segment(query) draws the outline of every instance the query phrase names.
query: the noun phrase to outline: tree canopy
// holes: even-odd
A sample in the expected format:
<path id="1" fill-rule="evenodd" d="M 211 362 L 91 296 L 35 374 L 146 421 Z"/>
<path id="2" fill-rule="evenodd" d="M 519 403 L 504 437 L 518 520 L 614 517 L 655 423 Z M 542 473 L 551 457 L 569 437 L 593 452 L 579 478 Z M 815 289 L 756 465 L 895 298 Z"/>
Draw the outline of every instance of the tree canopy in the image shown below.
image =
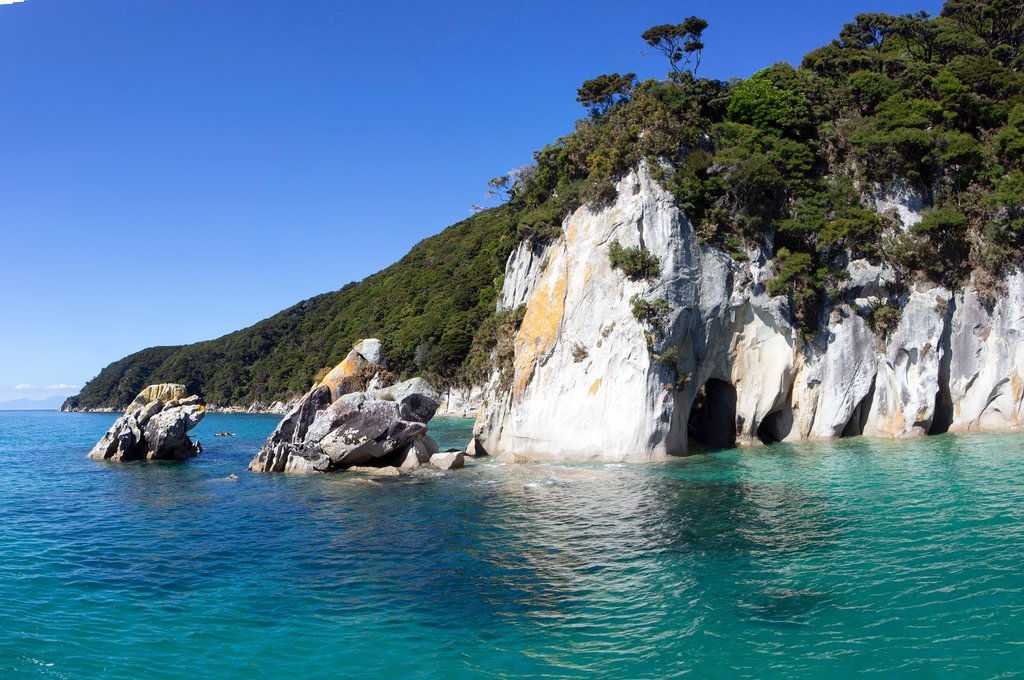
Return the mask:
<path id="1" fill-rule="evenodd" d="M 577 101 L 590 110 L 593 115 L 602 115 L 615 103 L 628 100 L 635 86 L 636 76 L 633 72 L 622 75 L 615 73 L 599 76 L 584 82 L 578 90 Z"/>
<path id="2" fill-rule="evenodd" d="M 703 50 L 705 46 L 702 40 L 703 32 L 708 28 L 708 21 L 692 15 L 679 24 L 666 24 L 654 26 L 643 33 L 641 37 L 652 47 L 664 54 L 669 61 L 672 72 L 679 73 L 692 65 L 692 74 L 695 76 L 700 65 Z"/>

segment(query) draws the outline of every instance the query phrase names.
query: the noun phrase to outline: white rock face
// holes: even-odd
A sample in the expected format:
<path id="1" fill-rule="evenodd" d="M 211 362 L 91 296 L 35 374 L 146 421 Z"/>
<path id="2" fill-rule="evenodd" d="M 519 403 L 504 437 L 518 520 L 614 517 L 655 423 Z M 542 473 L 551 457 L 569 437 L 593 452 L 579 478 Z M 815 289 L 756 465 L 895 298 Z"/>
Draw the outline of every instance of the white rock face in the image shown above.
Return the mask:
<path id="1" fill-rule="evenodd" d="M 813 408 L 814 416 L 807 439 L 831 439 L 841 436 L 848 427 L 854 428 L 859 426 L 851 422 L 855 415 L 860 416 L 864 401 L 871 389 L 876 367 L 875 338 L 863 319 L 845 309 L 834 312 L 829 324 L 828 343 L 824 351 L 815 357 L 815 380 L 819 383 L 817 389 L 818 401 Z"/>
<path id="2" fill-rule="evenodd" d="M 859 259 L 850 262 L 847 268 L 849 279 L 840 286 L 840 291 L 844 293 L 852 293 L 854 297 L 853 303 L 863 309 L 871 309 L 885 302 L 893 293 L 896 289 L 897 274 L 893 268 L 887 264 L 875 265 L 864 259 Z"/>
<path id="3" fill-rule="evenodd" d="M 727 357 L 731 384 L 736 387 L 737 397 L 736 412 L 738 442 L 751 445 L 758 441 L 757 429 L 767 418 L 788 410 L 787 396 L 790 392 L 795 372 L 794 334 L 792 328 L 776 309 L 747 302 L 736 309 L 731 330 L 732 340 Z"/>
<path id="4" fill-rule="evenodd" d="M 643 325 L 632 315 L 630 299 L 636 294 L 651 299 L 676 291 L 675 282 L 685 281 L 692 290 L 688 303 L 695 302 L 697 251 L 690 226 L 672 206 L 672 197 L 655 185 L 646 173 L 633 174 L 620 183 L 618 201 L 596 215 L 583 207 L 564 222 L 564 235 L 546 250 L 546 267 L 538 269 L 534 286 L 523 286 L 514 269 L 506 275 L 506 300 L 515 305 L 519 291 L 530 289 L 524 321 L 515 342 L 514 374 L 507 392 L 494 388 L 478 418 L 479 443 L 486 452 L 507 452 L 539 459 L 645 460 L 685 451 L 685 437 L 673 432 L 674 392 L 663 385 L 672 379 L 668 370 L 656 363 L 646 345 Z M 616 240 L 625 247 L 643 245 L 661 258 L 661 277 L 656 282 L 632 281 L 610 267 L 607 245 Z M 509 265 L 516 268 L 521 260 L 514 255 Z"/>
<path id="5" fill-rule="evenodd" d="M 440 394 L 441 405 L 437 415 L 452 417 L 475 417 L 482 406 L 486 390 L 486 385 L 478 385 L 465 388 L 451 387 Z"/>
<path id="6" fill-rule="evenodd" d="M 1022 404 L 1024 363 L 1024 276 L 1019 271 L 1007 278 L 1007 291 L 990 310 L 986 309 L 974 289 L 968 288 L 956 294 L 950 337 L 951 350 L 949 387 L 953 413 L 949 430 L 956 432 L 1020 430 L 1022 425 Z"/>
<path id="7" fill-rule="evenodd" d="M 880 215 L 893 210 L 898 217 L 904 232 L 921 221 L 923 212 L 926 207 L 925 195 L 919 190 L 905 181 L 899 180 L 881 190 L 872 197 L 875 209 Z"/>
<path id="8" fill-rule="evenodd" d="M 901 438 L 945 431 L 1007 430 L 1021 427 L 1024 362 L 1024 277 L 1019 272 L 1007 279 L 1008 293 L 989 311 L 970 287 L 954 295 L 937 285 L 921 285 L 900 297 L 895 274 L 890 268 L 856 260 L 821 333 L 808 340 L 792 325 L 784 299 L 766 296 L 762 278 L 772 265 L 761 256 L 741 265 L 716 249 L 702 245 L 672 199 L 642 167 L 619 182 L 616 202 L 598 213 L 582 207 L 564 221 L 562 236 L 542 250 L 522 244 L 510 257 L 499 307 L 527 306 L 516 340 L 512 375 L 493 375 L 477 417 L 473 449 L 513 460 L 651 460 L 688 453 L 693 441 L 718 445 L 833 438 L 856 435 Z M 607 247 L 615 240 L 624 247 L 640 247 L 658 259 L 661 274 L 653 280 L 636 280 L 611 267 Z M 883 341 L 861 316 L 887 302 L 903 308 L 899 326 Z M 659 310 L 660 324 L 638 319 L 632 310 L 637 299 Z M 919 218 L 919 206 L 904 187 L 901 220 Z"/>
<path id="9" fill-rule="evenodd" d="M 900 323 L 887 342 L 885 355 L 879 358 L 874 397 L 863 433 L 867 435 L 895 437 L 920 436 L 928 434 L 932 426 L 940 387 L 940 369 L 947 352 L 943 345 L 943 335 L 946 327 L 951 294 L 943 288 L 936 286 L 927 286 L 913 291 L 905 302 Z"/>
<path id="10" fill-rule="evenodd" d="M 367 363 L 374 364 L 381 364 L 381 344 L 379 340 L 375 339 L 366 339 L 362 340 L 353 346 L 353 351 L 360 355 Z"/>
<path id="11" fill-rule="evenodd" d="M 547 263 L 545 259 L 547 251 L 547 247 L 525 241 L 520 243 L 510 256 L 506 266 L 506 271 L 501 295 L 498 304 L 498 310 L 514 308 L 526 302 L 538 280 L 542 269 Z"/>

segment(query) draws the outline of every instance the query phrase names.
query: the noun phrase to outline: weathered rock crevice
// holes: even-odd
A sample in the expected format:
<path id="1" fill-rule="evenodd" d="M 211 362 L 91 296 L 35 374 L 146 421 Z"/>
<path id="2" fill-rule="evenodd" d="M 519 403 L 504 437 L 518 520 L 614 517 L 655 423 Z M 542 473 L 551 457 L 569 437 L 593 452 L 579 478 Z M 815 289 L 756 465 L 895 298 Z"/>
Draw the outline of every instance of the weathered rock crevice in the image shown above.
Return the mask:
<path id="1" fill-rule="evenodd" d="M 764 417 L 759 424 L 755 432 L 757 439 L 761 444 L 768 445 L 784 442 L 792 430 L 794 418 L 791 409 L 786 409 L 773 412 Z"/>
<path id="2" fill-rule="evenodd" d="M 934 435 L 947 433 L 954 420 L 954 407 L 950 387 L 951 372 L 952 344 L 951 340 L 953 327 L 952 320 L 956 307 L 955 297 L 950 298 L 943 321 L 943 328 L 937 349 L 940 357 L 938 371 L 938 387 L 932 420 L 928 430 L 928 435 Z"/>
<path id="3" fill-rule="evenodd" d="M 863 398 L 854 409 L 849 420 L 839 436 L 842 438 L 854 437 L 863 435 L 865 427 L 869 418 L 875 391 L 875 384 L 875 380 L 873 380 L 867 394 Z"/>

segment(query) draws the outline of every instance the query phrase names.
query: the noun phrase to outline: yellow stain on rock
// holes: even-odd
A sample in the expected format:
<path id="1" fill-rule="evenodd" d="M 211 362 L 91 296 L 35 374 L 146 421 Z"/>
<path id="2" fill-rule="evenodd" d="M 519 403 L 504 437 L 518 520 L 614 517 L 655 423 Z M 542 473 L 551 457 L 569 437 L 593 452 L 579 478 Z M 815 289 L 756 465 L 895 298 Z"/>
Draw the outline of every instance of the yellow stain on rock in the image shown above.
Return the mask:
<path id="1" fill-rule="evenodd" d="M 567 271 L 563 262 L 553 281 L 547 280 L 536 287 L 529 300 L 523 321 L 516 337 L 515 348 L 513 398 L 520 398 L 528 386 L 540 357 L 548 354 L 553 348 L 557 339 L 557 333 L 564 315 L 567 286 Z"/>
<path id="2" fill-rule="evenodd" d="M 164 383 L 164 384 L 151 385 L 142 390 L 134 401 L 142 405 L 150 403 L 158 399 L 166 403 L 170 401 L 183 399 L 188 396 L 187 388 L 183 385 L 179 384 Z"/>
<path id="3" fill-rule="evenodd" d="M 572 246 L 577 240 L 579 232 L 579 220 L 577 217 L 578 212 L 571 215 L 565 229 L 565 243 L 567 247 Z"/>
<path id="4" fill-rule="evenodd" d="M 328 386 L 331 390 L 333 400 L 342 395 L 345 382 L 357 376 L 362 366 L 365 362 L 361 356 L 355 351 L 351 351 L 346 358 L 328 373 L 319 384 L 319 386 Z"/>
<path id="5" fill-rule="evenodd" d="M 884 405 L 880 410 L 882 417 L 882 423 L 879 429 L 894 438 L 906 430 L 906 422 L 902 412 L 897 403 L 897 408 L 891 413 L 887 413 Z"/>
<path id="6" fill-rule="evenodd" d="M 602 380 L 601 378 L 597 378 L 594 382 L 589 389 L 589 395 L 595 395 L 601 386 Z"/>

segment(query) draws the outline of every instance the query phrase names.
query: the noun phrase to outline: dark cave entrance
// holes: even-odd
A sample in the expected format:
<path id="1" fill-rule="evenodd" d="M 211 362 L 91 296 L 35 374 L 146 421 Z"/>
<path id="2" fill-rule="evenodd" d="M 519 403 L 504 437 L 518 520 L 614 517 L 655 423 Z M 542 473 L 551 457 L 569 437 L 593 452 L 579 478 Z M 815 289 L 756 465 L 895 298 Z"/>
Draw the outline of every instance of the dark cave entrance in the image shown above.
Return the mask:
<path id="1" fill-rule="evenodd" d="M 952 350 L 951 340 L 953 304 L 951 304 L 948 309 L 942 334 L 940 338 L 940 345 L 941 355 L 938 374 L 939 389 L 936 395 L 933 417 L 928 430 L 929 435 L 943 434 L 949 431 L 954 419 L 954 407 L 950 389 Z"/>
<path id="2" fill-rule="evenodd" d="M 948 383 L 948 379 L 944 380 L 940 379 L 940 389 L 936 395 L 936 399 L 933 419 L 928 430 L 928 435 L 933 435 L 944 434 L 948 432 L 954 418 L 954 409 Z"/>
<path id="3" fill-rule="evenodd" d="M 768 445 L 782 442 L 792 428 L 793 415 L 791 411 L 776 411 L 764 417 L 759 424 L 756 433 L 758 440 L 763 444 Z"/>
<path id="4" fill-rule="evenodd" d="M 722 380 L 710 379 L 698 391 L 690 411 L 688 429 L 690 438 L 705 448 L 714 449 L 736 448 L 736 415 L 737 393 L 732 385 Z"/>

